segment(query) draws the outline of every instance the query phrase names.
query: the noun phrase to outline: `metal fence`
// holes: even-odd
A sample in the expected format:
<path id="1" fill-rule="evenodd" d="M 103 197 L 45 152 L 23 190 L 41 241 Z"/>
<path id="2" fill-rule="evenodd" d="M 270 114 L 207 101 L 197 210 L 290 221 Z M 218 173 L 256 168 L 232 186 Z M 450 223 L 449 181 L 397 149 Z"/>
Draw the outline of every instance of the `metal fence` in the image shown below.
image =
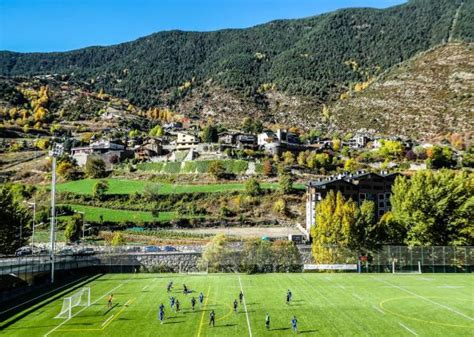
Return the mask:
<path id="1" fill-rule="evenodd" d="M 402 271 L 406 270 L 408 271 L 417 269 L 420 262 L 422 272 L 432 273 L 441 272 L 472 272 L 474 265 L 474 247 L 470 246 L 461 246 L 457 247 L 451 246 L 411 247 L 403 246 L 385 246 L 382 250 L 372 255 L 366 265 L 369 271 L 377 272 L 392 271 L 392 266 L 395 265 L 396 269 Z"/>

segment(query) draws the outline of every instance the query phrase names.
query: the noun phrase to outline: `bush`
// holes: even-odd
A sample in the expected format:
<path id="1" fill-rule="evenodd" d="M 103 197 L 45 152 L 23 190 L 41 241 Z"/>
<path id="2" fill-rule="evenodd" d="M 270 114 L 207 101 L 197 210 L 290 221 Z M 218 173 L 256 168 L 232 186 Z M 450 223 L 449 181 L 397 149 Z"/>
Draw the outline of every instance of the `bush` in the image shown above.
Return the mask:
<path id="1" fill-rule="evenodd" d="M 293 190 L 293 180 L 291 176 L 287 174 L 283 174 L 282 176 L 281 174 L 279 181 L 279 185 L 280 189 L 282 192 L 287 194 L 292 192 Z"/>
<path id="2" fill-rule="evenodd" d="M 248 195 L 253 196 L 257 196 L 261 194 L 262 192 L 262 190 L 260 184 L 255 178 L 252 178 L 248 180 L 245 185 L 245 190 Z"/>
<path id="3" fill-rule="evenodd" d="M 86 175 L 92 178 L 102 178 L 106 176 L 106 167 L 105 163 L 101 158 L 92 156 L 89 156 L 86 163 L 85 170 Z"/>
<path id="4" fill-rule="evenodd" d="M 279 214 L 284 215 L 287 213 L 287 208 L 286 201 L 283 199 L 281 198 L 274 202 L 273 209 L 274 212 Z"/>
<path id="5" fill-rule="evenodd" d="M 95 198 L 102 201 L 105 199 L 105 195 L 109 188 L 109 186 L 108 181 L 104 180 L 99 180 L 94 186 L 93 190 L 93 194 L 94 198 Z"/>

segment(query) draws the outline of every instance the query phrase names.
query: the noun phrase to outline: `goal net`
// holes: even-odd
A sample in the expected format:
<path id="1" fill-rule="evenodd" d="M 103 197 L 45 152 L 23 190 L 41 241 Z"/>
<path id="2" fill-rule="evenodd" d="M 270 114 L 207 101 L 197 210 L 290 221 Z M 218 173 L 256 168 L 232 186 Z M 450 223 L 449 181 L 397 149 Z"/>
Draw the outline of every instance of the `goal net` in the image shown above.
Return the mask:
<path id="1" fill-rule="evenodd" d="M 421 262 L 419 261 L 414 265 L 399 264 L 396 260 L 392 260 L 392 273 L 395 274 L 420 274 L 422 273 L 421 266 Z"/>
<path id="2" fill-rule="evenodd" d="M 87 307 L 90 306 L 90 288 L 82 288 L 81 290 L 75 293 L 71 296 L 67 297 L 63 299 L 63 304 L 60 313 L 54 318 L 65 318 L 70 319 L 72 315 L 72 310 L 74 307 L 81 306 Z"/>

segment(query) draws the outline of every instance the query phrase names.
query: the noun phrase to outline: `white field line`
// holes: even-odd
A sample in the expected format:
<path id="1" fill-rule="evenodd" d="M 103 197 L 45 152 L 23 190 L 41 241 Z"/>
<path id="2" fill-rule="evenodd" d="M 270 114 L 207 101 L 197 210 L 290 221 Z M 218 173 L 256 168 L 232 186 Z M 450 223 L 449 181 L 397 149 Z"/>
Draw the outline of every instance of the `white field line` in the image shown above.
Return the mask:
<path id="1" fill-rule="evenodd" d="M 362 301 L 364 299 L 358 295 L 359 294 L 353 293 L 352 295 L 356 298 Z"/>
<path id="2" fill-rule="evenodd" d="M 69 321 L 71 319 L 89 307 L 85 307 L 83 308 L 74 314 L 69 318 L 65 320 L 58 325 L 54 328 L 45 334 L 44 337 L 46 337 L 63 325 Z M 120 284 L 107 292 L 99 297 L 93 302 L 89 305 L 92 305 L 96 303 L 100 300 L 104 298 L 106 296 L 122 286 L 127 282 Z"/>
<path id="3" fill-rule="evenodd" d="M 246 295 L 244 294 L 243 301 L 245 311 L 246 315 L 247 322 L 249 334 L 249 337 L 252 337 L 252 333 L 250 323 L 249 317 L 246 305 Z M 240 285 L 240 286 L 242 293 L 244 293 L 242 283 L 241 281 L 240 274 L 238 277 Z"/>
<path id="4" fill-rule="evenodd" d="M 373 304 L 372 308 L 377 311 L 383 314 L 384 314 L 386 313 L 379 308 L 374 305 Z"/>
<path id="5" fill-rule="evenodd" d="M 107 321 L 108 322 L 116 315 L 111 315 L 113 316 L 110 316 L 107 320 L 102 323 L 102 325 L 103 327 L 106 323 L 107 325 Z"/>
<path id="6" fill-rule="evenodd" d="M 438 306 L 446 309 L 458 315 L 468 319 L 474 322 L 474 318 L 471 317 L 467 315 L 443 304 L 434 301 L 421 295 L 415 293 L 409 290 L 393 284 L 385 280 L 381 280 L 379 279 L 380 282 L 383 282 L 393 287 L 398 289 L 429 302 Z"/>
<path id="7" fill-rule="evenodd" d="M 0 315 L 19 307 L 23 305 L 33 301 L 37 299 L 45 296 L 53 292 L 69 286 L 73 283 L 77 282 L 78 284 L 83 280 L 89 277 L 87 276 L 86 276 L 74 281 L 73 281 L 69 283 L 58 288 L 52 290 L 48 292 L 38 296 L 34 298 L 19 304 L 15 306 L 1 312 L 0 311 Z"/>
<path id="8" fill-rule="evenodd" d="M 418 336 L 418 334 L 416 332 L 405 325 L 399 322 L 400 327 L 401 326 L 411 333 L 416 336 Z"/>
<path id="9" fill-rule="evenodd" d="M 142 288 L 142 291 L 146 290 L 150 284 L 148 284 L 146 285 Z"/>

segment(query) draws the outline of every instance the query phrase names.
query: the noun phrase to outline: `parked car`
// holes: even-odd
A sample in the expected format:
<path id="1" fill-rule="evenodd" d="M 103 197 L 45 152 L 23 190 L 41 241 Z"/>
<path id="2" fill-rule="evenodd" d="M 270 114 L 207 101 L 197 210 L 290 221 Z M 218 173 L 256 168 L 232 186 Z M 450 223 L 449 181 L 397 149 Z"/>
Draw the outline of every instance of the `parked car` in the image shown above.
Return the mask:
<path id="1" fill-rule="evenodd" d="M 163 250 L 166 252 L 174 252 L 178 250 L 174 247 L 170 246 L 165 246 Z"/>
<path id="2" fill-rule="evenodd" d="M 90 248 L 81 248 L 77 251 L 76 255 L 84 256 L 88 256 L 96 254 L 95 253 L 94 249 L 89 247 Z"/>
<path id="3" fill-rule="evenodd" d="M 65 247 L 66 248 L 61 249 L 58 254 L 59 255 L 65 256 L 74 255 L 74 253 L 73 249 Z"/>
<path id="4" fill-rule="evenodd" d="M 126 252 L 132 253 L 141 252 L 141 247 L 137 246 L 130 246 L 125 249 Z"/>
<path id="5" fill-rule="evenodd" d="M 32 255 L 33 253 L 32 248 L 28 246 L 25 246 L 20 248 L 15 251 L 15 256 L 19 257 L 21 256 L 25 256 Z"/>
<path id="6" fill-rule="evenodd" d="M 147 253 L 153 253 L 160 252 L 160 248 L 155 246 L 147 246 L 144 248 L 144 252 Z"/>

